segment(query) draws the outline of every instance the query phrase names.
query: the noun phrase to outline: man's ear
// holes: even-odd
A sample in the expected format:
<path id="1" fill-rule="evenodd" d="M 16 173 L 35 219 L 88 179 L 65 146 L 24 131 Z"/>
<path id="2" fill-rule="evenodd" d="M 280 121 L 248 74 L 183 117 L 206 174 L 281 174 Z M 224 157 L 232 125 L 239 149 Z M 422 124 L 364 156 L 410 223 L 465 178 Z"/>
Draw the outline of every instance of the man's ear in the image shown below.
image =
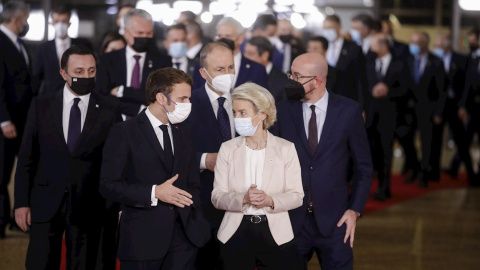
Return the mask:
<path id="1" fill-rule="evenodd" d="M 62 77 L 64 80 L 65 81 L 67 81 L 67 76 L 66 72 L 62 69 L 60 69 L 59 72 Z"/>
<path id="2" fill-rule="evenodd" d="M 200 74 L 204 80 L 205 79 L 207 82 L 208 80 L 208 76 L 205 71 L 205 69 L 201 67 L 199 70 Z"/>
<path id="3" fill-rule="evenodd" d="M 167 105 L 167 99 L 163 93 L 157 93 L 156 96 L 156 101 L 159 102 L 160 105 Z"/>

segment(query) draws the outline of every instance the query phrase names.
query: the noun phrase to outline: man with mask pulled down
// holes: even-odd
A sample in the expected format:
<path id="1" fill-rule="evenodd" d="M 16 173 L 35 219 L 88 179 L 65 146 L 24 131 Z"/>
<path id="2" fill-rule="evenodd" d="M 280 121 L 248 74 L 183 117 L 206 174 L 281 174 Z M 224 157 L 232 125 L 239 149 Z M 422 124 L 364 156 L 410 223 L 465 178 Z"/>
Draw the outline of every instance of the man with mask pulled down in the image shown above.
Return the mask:
<path id="1" fill-rule="evenodd" d="M 120 112 L 106 100 L 97 94 L 91 92 L 95 85 L 96 63 L 93 52 L 83 47 L 73 46 L 65 51 L 62 57 L 60 73 L 65 82 L 63 90 L 34 98 L 29 111 L 25 131 L 19 155 L 15 179 L 15 221 L 23 231 L 30 231 L 30 239 L 25 264 L 27 269 L 58 269 L 60 265 L 62 242 L 64 233 L 67 252 L 67 269 L 94 269 L 98 259 L 102 221 L 107 205 L 98 190 L 103 146 L 111 126 L 121 120 Z"/>
<path id="2" fill-rule="evenodd" d="M 69 38 L 68 31 L 70 24 L 71 10 L 64 6 L 57 6 L 51 12 L 51 23 L 54 27 L 55 31 L 55 39 L 43 43 L 38 47 L 37 60 L 34 65 L 33 70 L 33 74 L 35 79 L 35 83 L 34 87 L 38 94 L 44 94 L 62 90 L 64 85 L 64 81 L 59 72 L 60 68 L 60 61 L 62 56 L 65 51 L 72 46 L 84 46 L 89 49 L 94 50 L 91 44 L 88 40 L 79 38 Z"/>
<path id="3" fill-rule="evenodd" d="M 160 68 L 172 66 L 172 62 L 171 57 L 158 51 L 152 42 L 153 38 L 153 23 L 151 15 L 147 11 L 140 9 L 131 9 L 124 17 L 125 26 L 124 33 L 124 37 L 127 42 L 127 46 L 123 49 L 102 55 L 99 62 L 96 91 L 117 101 L 123 114 L 128 118 L 136 115 L 147 105 L 147 101 L 145 97 L 145 83 L 148 76 L 151 72 Z"/>

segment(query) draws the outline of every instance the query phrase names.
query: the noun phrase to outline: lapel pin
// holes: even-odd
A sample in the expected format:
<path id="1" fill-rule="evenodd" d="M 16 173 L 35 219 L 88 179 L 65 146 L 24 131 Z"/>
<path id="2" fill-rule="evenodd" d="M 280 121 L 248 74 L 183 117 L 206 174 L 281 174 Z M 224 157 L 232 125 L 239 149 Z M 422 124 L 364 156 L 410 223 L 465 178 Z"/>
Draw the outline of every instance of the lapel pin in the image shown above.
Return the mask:
<path id="1" fill-rule="evenodd" d="M 149 60 L 148 63 L 148 67 L 151 68 L 153 67 L 153 63 L 152 60 Z"/>
<path id="2" fill-rule="evenodd" d="M 178 126 L 176 126 L 175 127 L 178 131 Z"/>
<path id="3" fill-rule="evenodd" d="M 343 51 L 342 49 L 342 55 L 346 55 L 347 53 L 348 52 L 344 49 Z"/>
<path id="4" fill-rule="evenodd" d="M 248 65 L 247 63 L 246 68 L 249 69 L 250 67 L 249 63 Z"/>

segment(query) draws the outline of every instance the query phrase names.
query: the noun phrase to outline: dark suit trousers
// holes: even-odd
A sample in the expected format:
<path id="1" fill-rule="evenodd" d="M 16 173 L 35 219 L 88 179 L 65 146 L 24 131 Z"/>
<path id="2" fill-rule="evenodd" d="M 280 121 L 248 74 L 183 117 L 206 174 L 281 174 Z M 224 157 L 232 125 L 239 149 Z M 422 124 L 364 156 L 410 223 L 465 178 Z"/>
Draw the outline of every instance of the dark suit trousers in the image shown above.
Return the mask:
<path id="1" fill-rule="evenodd" d="M 325 237 L 320 234 L 313 213 L 308 213 L 305 217 L 302 229 L 295 237 L 294 242 L 297 252 L 303 262 L 303 267 L 295 269 L 308 269 L 308 262 L 312 257 L 314 252 L 316 253 L 322 270 L 353 270 L 353 252 L 348 239 L 346 243 L 343 243 L 347 226 L 344 224 L 339 228 L 335 228 L 334 233 L 329 237 Z"/>
<path id="2" fill-rule="evenodd" d="M 431 112 L 423 109 L 424 105 L 417 104 L 416 111 L 418 122 L 418 128 L 420 132 L 421 150 L 421 170 L 424 175 L 424 179 L 427 180 L 431 179 L 435 171 L 438 170 L 439 166 L 440 165 L 435 163 L 436 158 L 432 158 L 432 148 L 439 142 L 433 137 L 441 136 L 442 131 L 441 129 L 441 125 L 436 125 L 433 123 L 432 116 Z"/>
<path id="3" fill-rule="evenodd" d="M 402 100 L 397 103 L 397 108 L 395 136 L 403 149 L 405 156 L 404 173 L 411 169 L 415 175 L 418 172 L 420 168 L 419 162 L 417 157 L 417 153 L 414 145 L 414 141 L 415 131 L 417 123 L 415 112 L 410 108 L 407 105 L 408 100 Z"/>
<path id="4" fill-rule="evenodd" d="M 30 233 L 30 240 L 27 252 L 26 263 L 26 269 L 59 269 L 60 263 L 63 234 L 65 233 L 66 252 L 66 259 L 67 269 L 95 269 L 97 250 L 98 252 L 98 242 L 94 239 L 87 241 L 89 234 L 88 230 L 71 224 L 72 217 L 70 201 L 70 193 L 66 192 L 59 209 L 55 216 L 49 222 L 41 223 L 36 223 L 32 222 Z"/>
<path id="5" fill-rule="evenodd" d="M 169 249 L 166 255 L 161 260 L 141 261 L 121 261 L 120 266 L 120 270 L 187 270 L 194 269 L 194 264 L 198 249 L 190 243 L 186 236 L 178 214 L 175 222 L 173 235 Z"/>
<path id="6" fill-rule="evenodd" d="M 279 270 L 284 269 L 286 270 L 299 269 L 298 259 L 294 255 L 295 252 L 292 241 L 279 246 L 275 242 L 268 226 L 268 222 L 264 222 L 256 224 L 249 221 L 243 220 L 239 227 L 232 237 L 224 244 L 220 242 L 221 258 L 225 270 L 244 270 L 249 269 L 268 270 L 266 269 Z"/>

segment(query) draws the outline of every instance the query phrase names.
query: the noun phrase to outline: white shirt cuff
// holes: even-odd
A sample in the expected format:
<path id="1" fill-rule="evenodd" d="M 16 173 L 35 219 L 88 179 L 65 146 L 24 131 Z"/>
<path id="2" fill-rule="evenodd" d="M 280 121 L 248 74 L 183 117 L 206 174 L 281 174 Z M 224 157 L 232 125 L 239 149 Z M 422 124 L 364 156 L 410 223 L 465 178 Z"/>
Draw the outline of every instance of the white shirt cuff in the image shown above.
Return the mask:
<path id="1" fill-rule="evenodd" d="M 147 107 L 142 104 L 140 107 L 140 109 L 138 113 L 140 113 Z"/>
<path id="2" fill-rule="evenodd" d="M 122 98 L 124 93 L 124 86 L 122 85 L 118 87 L 117 94 L 116 96 L 119 98 Z"/>
<path id="3" fill-rule="evenodd" d="M 151 197 L 151 206 L 157 206 L 158 202 L 158 200 L 155 196 L 155 191 L 156 185 L 154 185 L 152 186 Z"/>
<path id="4" fill-rule="evenodd" d="M 5 121 L 0 123 L 0 127 L 3 127 L 12 123 L 11 121 Z"/>
<path id="5" fill-rule="evenodd" d="M 203 153 L 201 157 L 200 164 L 200 170 L 202 170 L 207 169 L 206 164 L 206 159 L 207 153 Z"/>

